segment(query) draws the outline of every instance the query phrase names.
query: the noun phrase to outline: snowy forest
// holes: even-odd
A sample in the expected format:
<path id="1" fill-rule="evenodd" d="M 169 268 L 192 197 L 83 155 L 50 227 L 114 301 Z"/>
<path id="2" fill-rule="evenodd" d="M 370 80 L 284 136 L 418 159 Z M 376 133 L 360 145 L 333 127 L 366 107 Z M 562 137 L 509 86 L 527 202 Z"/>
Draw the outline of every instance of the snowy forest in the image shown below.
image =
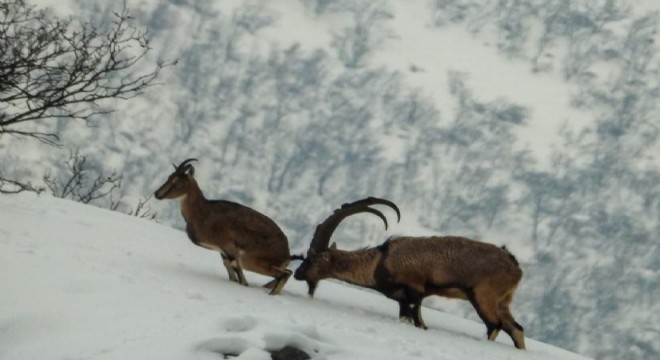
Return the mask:
<path id="1" fill-rule="evenodd" d="M 289 0 L 276 2 L 203 0 L 128 0 L 126 4 L 136 25 L 148 29 L 150 40 L 146 67 L 164 58 L 176 64 L 162 69 L 156 85 L 134 99 L 104 105 L 113 108 L 85 122 L 60 119 L 25 126 L 56 132 L 61 146 L 0 135 L 0 175 L 42 186 L 46 193 L 140 216 L 182 229 L 183 222 L 175 202 L 159 202 L 149 197 L 179 161 L 197 157 L 196 175 L 206 196 L 240 202 L 271 216 L 285 231 L 294 254 L 306 251 L 315 226 L 340 204 L 371 195 L 391 199 L 402 208 L 402 225 L 394 233 L 460 235 L 504 245 L 517 256 L 525 273 L 512 306 L 527 336 L 599 359 L 648 359 L 660 357 L 660 163 L 660 55 L 657 45 L 660 6 L 629 0 Z M 41 1 L 31 3 L 52 9 L 53 14 L 108 27 L 122 3 L 97 0 Z M 335 236 L 341 248 L 376 246 L 388 236 L 376 220 L 364 217 L 348 221 Z M 445 40 L 458 37 L 480 51 L 465 67 L 432 60 L 461 50 L 441 46 Z M 81 197 L 79 192 L 60 192 L 76 168 L 87 175 L 77 184 L 81 188 L 97 186 L 91 178 L 110 179 L 103 197 Z M 514 97 L 516 87 L 548 86 L 563 94 L 560 101 L 544 98 L 545 88 Z M 479 74 L 487 72 L 501 83 L 482 88 Z M 478 320 L 468 303 L 451 309 Z M 559 104 L 541 113 L 535 104 Z M 433 299 L 426 306 L 450 306 Z"/>

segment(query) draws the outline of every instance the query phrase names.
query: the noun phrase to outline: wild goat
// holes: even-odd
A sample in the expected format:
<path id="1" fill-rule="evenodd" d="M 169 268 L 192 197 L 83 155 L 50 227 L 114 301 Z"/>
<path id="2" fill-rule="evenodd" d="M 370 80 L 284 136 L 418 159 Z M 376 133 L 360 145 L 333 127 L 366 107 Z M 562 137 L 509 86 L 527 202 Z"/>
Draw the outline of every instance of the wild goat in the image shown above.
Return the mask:
<path id="1" fill-rule="evenodd" d="M 400 318 L 414 323 L 416 327 L 427 329 L 421 315 L 421 305 L 423 298 L 433 295 L 469 300 L 486 325 L 488 340 L 495 340 L 501 328 L 512 337 L 515 347 L 525 349 L 523 327 L 514 320 L 509 307 L 522 274 L 517 260 L 506 249 L 466 238 L 450 236 L 440 237 L 395 237 L 376 247 L 352 251 L 337 250 L 335 242 L 329 247 L 330 238 L 341 221 L 351 215 L 366 212 L 377 215 L 387 223 L 382 213 L 368 205 L 382 204 L 392 207 L 400 218 L 400 212 L 394 203 L 383 199 L 367 198 L 342 206 L 316 228 L 307 256 L 295 272 L 294 278 L 307 281 L 309 294 L 312 298 L 319 281 L 328 278 L 337 279 L 359 286 L 373 289 L 398 302 Z"/>
<path id="2" fill-rule="evenodd" d="M 270 294 L 274 295 L 280 292 L 292 273 L 287 267 L 291 259 L 287 238 L 278 226 L 268 217 L 248 207 L 233 202 L 222 200 L 206 200 L 194 177 L 194 167 L 189 163 L 197 159 L 187 159 L 177 166 L 166 182 L 155 191 L 155 199 L 176 199 L 180 201 L 182 214 L 186 224 L 187 235 L 195 245 L 220 252 L 230 280 L 248 286 L 242 270 L 246 269 L 260 274 L 275 277 L 263 287 L 271 289 Z"/>

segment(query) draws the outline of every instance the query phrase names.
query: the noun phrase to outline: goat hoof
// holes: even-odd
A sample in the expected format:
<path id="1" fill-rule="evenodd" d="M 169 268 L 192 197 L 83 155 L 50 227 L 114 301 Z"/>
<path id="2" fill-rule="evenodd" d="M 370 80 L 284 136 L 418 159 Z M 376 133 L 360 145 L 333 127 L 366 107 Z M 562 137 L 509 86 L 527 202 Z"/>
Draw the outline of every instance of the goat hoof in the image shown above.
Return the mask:
<path id="1" fill-rule="evenodd" d="M 277 283 L 277 279 L 275 279 L 263 285 L 262 287 L 268 289 L 273 289 Z"/>

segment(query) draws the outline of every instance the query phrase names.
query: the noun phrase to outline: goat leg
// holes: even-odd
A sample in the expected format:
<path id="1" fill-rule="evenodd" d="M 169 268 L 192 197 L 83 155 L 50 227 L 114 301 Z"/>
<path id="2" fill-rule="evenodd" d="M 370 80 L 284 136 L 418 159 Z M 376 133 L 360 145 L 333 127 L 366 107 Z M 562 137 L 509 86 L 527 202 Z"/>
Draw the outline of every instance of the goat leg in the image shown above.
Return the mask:
<path id="1" fill-rule="evenodd" d="M 281 274 L 276 276 L 274 280 L 275 282 L 269 294 L 270 295 L 275 295 L 279 294 L 286 283 L 292 274 L 291 270 L 284 268 L 286 269 L 277 269 L 282 272 L 281 273 Z"/>
<path id="2" fill-rule="evenodd" d="M 237 282 L 242 285 L 249 286 L 244 276 L 241 265 L 238 260 L 228 255 L 221 251 L 221 255 L 223 259 L 223 263 L 227 270 L 229 277 L 230 281 Z"/>
<path id="3" fill-rule="evenodd" d="M 410 304 L 413 318 L 414 325 L 419 328 L 423 328 L 421 329 L 427 330 L 428 328 L 425 324 L 421 316 L 421 300 L 413 304 Z"/>
<path id="4" fill-rule="evenodd" d="M 412 310 L 413 304 L 409 304 L 408 301 L 404 300 L 398 300 L 399 306 L 400 307 L 399 314 L 399 319 L 402 321 L 409 322 L 407 323 L 413 324 L 413 319 Z"/>
<path id="5" fill-rule="evenodd" d="M 225 267 L 227 271 L 228 275 L 230 281 L 234 282 L 238 282 L 238 280 L 236 276 L 236 274 L 231 264 L 231 259 L 225 253 L 221 251 L 220 253 L 223 260 L 223 264 Z"/>
<path id="6" fill-rule="evenodd" d="M 247 282 L 243 273 L 243 271 L 239 264 L 235 261 L 231 263 L 234 265 L 232 267 L 236 274 L 237 275 L 239 284 L 246 286 L 248 286 L 248 282 Z"/>

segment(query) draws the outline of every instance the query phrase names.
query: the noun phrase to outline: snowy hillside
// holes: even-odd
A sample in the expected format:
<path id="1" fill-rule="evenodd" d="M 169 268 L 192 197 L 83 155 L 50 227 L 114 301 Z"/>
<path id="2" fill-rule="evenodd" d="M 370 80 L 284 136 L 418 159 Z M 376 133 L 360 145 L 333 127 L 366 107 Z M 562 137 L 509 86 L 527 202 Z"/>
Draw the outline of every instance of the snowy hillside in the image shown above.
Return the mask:
<path id="1" fill-rule="evenodd" d="M 26 126 L 57 133 L 64 147 L 55 148 L 29 140 L 0 135 L 0 176 L 43 185 L 44 174 L 66 185 L 73 154 L 85 155 L 88 184 L 97 176 L 121 174 L 121 188 L 91 204 L 129 213 L 164 181 L 173 162 L 198 157 L 195 174 L 206 196 L 248 204 L 274 218 L 288 236 L 293 252 L 303 252 L 316 224 L 340 203 L 372 195 L 390 199 L 401 207 L 403 218 L 393 234 L 446 234 L 468 236 L 507 247 L 518 257 L 525 274 L 516 298 L 515 311 L 528 336 L 594 358 L 609 360 L 660 358 L 660 157 L 660 2 L 656 0 L 596 0 L 590 1 L 534 0 L 126 0 L 136 28 L 149 29 L 151 51 L 141 66 L 148 68 L 159 58 L 179 60 L 176 66 L 164 69 L 156 86 L 134 99 L 103 104 L 117 112 L 98 117 L 86 125 L 61 119 Z M 109 24 L 122 3 L 103 0 L 30 0 L 38 6 L 50 6 L 55 14 L 81 19 L 101 28 Z M 355 218 L 337 231 L 348 249 L 378 244 L 383 238 L 381 225 L 372 219 Z M 173 202 L 147 202 L 160 223 L 182 229 L 181 215 Z M 426 304 L 476 321 L 473 309 L 463 303 L 430 301 Z M 181 251 L 210 259 L 207 273 L 223 276 L 214 257 L 182 242 Z M 302 299 L 298 284 L 286 289 Z M 391 310 L 382 313 L 389 322 Z"/>
<path id="2" fill-rule="evenodd" d="M 397 305 L 377 294 L 330 282 L 322 283 L 314 301 L 307 298 L 304 283 L 291 280 L 280 296 L 270 297 L 260 286 L 267 279 L 251 273 L 246 274 L 251 285 L 247 288 L 228 282 L 218 254 L 193 246 L 182 232 L 144 220 L 64 200 L 28 195 L 0 197 L 0 347 L 0 360 L 61 359 L 223 359 L 222 354 L 236 354 L 238 359 L 270 359 L 268 352 L 292 345 L 312 355 L 312 359 L 539 359 L 586 359 L 580 356 L 531 340 L 527 341 L 528 351 L 516 350 L 504 334 L 497 343 L 486 342 L 484 325 L 425 308 L 424 315 L 430 330 L 423 331 L 397 321 Z"/>

